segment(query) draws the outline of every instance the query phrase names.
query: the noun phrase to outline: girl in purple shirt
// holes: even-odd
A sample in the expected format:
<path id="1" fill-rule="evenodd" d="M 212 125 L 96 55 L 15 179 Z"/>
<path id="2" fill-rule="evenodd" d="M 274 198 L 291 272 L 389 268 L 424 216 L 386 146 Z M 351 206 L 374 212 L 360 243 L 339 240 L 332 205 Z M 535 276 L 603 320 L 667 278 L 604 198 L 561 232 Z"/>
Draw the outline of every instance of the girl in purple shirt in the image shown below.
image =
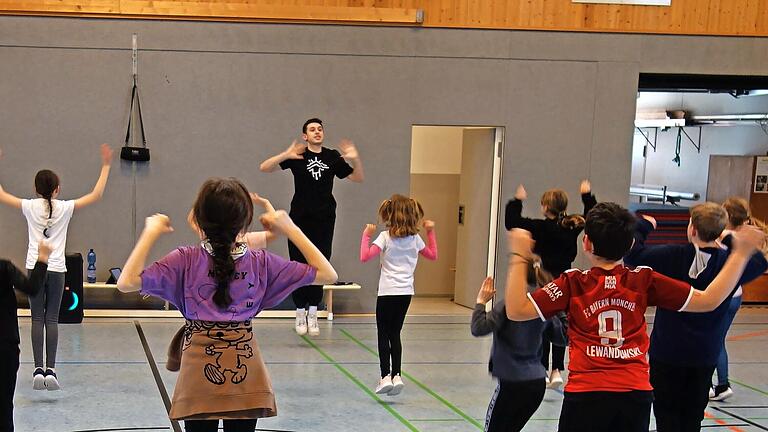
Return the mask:
<path id="1" fill-rule="evenodd" d="M 118 282 L 118 289 L 125 292 L 136 291 L 164 299 L 176 306 L 186 319 L 179 376 L 174 393 L 170 418 L 185 421 L 185 430 L 192 431 L 217 431 L 219 419 L 224 419 L 224 431 L 254 431 L 257 418 L 277 415 L 271 383 L 252 332 L 251 319 L 263 309 L 275 306 L 299 286 L 334 283 L 338 276 L 330 263 L 295 225 L 284 211 L 268 211 L 259 218 L 268 231 L 285 234 L 304 254 L 308 264 L 293 262 L 264 250 L 250 250 L 246 244 L 235 241 L 249 227 L 253 214 L 253 205 L 247 189 L 236 179 L 211 178 L 205 182 L 199 192 L 193 208 L 194 222 L 206 236 L 200 245 L 179 247 L 145 269 L 144 265 L 151 248 L 161 235 L 173 231 L 168 216 L 156 214 L 146 219 L 145 228 L 127 261 Z"/>

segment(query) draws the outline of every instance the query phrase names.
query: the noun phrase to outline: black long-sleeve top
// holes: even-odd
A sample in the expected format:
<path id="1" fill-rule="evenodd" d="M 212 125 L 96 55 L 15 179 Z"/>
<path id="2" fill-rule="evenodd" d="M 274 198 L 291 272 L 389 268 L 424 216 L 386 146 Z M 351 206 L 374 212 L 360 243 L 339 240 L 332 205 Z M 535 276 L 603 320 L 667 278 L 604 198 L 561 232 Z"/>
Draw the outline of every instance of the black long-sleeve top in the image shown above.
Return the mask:
<path id="1" fill-rule="evenodd" d="M 14 288 L 28 295 L 36 295 L 42 286 L 47 270 L 47 264 L 39 262 L 36 263 L 29 279 L 25 273 L 9 261 L 4 259 L 0 259 L 0 330 L 0 346 L 18 345 L 20 342 L 18 326 L 16 299 Z"/>
<path id="2" fill-rule="evenodd" d="M 577 241 L 579 234 L 583 231 L 583 227 L 575 228 L 562 227 L 557 219 L 533 219 L 522 217 L 522 200 L 512 199 L 506 204 L 505 219 L 505 229 L 521 228 L 530 231 L 535 243 L 533 252 L 541 257 L 543 267 L 555 277 L 570 269 L 577 254 Z M 598 203 L 593 194 L 587 193 L 581 195 L 585 215 Z"/>

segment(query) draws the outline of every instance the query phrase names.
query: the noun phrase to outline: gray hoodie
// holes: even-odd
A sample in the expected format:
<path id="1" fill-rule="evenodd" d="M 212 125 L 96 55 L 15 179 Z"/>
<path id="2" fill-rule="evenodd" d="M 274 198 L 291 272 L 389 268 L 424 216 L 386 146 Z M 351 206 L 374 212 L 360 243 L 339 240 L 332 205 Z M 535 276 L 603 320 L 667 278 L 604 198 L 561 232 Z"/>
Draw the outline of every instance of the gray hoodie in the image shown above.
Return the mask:
<path id="1" fill-rule="evenodd" d="M 564 327 L 561 320 L 557 317 L 553 317 L 544 322 L 539 319 L 518 322 L 509 320 L 506 316 L 505 306 L 503 301 L 496 304 L 490 312 L 485 312 L 485 305 L 476 305 L 472 316 L 471 329 L 472 336 L 483 336 L 493 332 L 493 342 L 489 364 L 489 371 L 493 376 L 505 381 L 527 381 L 545 378 L 548 374 L 541 362 L 542 352 L 542 334 L 546 331 L 551 333 L 551 339 L 555 345 L 563 346 L 567 344 Z"/>

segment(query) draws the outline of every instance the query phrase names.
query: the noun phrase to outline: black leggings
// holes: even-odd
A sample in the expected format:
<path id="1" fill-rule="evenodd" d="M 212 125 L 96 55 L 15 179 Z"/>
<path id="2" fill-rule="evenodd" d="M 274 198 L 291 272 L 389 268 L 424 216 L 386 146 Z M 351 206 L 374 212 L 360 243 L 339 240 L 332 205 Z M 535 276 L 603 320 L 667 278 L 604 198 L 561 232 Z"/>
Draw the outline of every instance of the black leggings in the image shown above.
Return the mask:
<path id="1" fill-rule="evenodd" d="M 321 252 L 326 258 L 330 260 L 332 253 L 332 243 L 335 225 L 335 215 L 331 215 L 325 218 L 308 218 L 298 217 L 292 214 L 291 217 L 297 225 L 307 237 Z M 299 288 L 292 293 L 292 300 L 297 308 L 305 308 L 308 306 L 319 306 L 323 298 L 323 290 L 321 285 L 310 285 Z M 292 242 L 288 241 L 289 256 L 292 261 L 306 263 L 306 259 L 300 251 Z"/>
<path id="2" fill-rule="evenodd" d="M 378 339 L 378 348 L 382 378 L 391 374 L 392 376 L 399 375 L 401 371 L 402 345 L 400 335 L 403 325 L 411 300 L 412 295 L 395 295 L 391 296 L 379 296 L 377 299 L 376 316 Z M 390 370 L 390 356 L 392 361 L 392 367 Z"/>
<path id="3" fill-rule="evenodd" d="M 544 378 L 534 380 L 517 382 L 500 380 L 489 405 L 486 417 L 485 432 L 520 432 L 531 417 L 539 407 L 545 394 L 546 382 Z"/>
<path id="4" fill-rule="evenodd" d="M 244 419 L 242 420 L 223 420 L 223 432 L 254 432 L 256 427 L 257 419 Z M 214 432 L 218 431 L 219 420 L 186 420 L 184 424 L 186 432 Z"/>

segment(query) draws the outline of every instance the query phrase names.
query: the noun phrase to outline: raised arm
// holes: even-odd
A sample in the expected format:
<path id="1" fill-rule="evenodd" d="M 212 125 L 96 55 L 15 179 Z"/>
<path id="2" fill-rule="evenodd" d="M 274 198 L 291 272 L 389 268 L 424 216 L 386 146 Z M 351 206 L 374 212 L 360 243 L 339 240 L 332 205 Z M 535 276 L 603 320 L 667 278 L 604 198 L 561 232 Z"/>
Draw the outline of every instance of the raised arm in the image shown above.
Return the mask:
<path id="1" fill-rule="evenodd" d="M 471 320 L 471 334 L 474 336 L 483 336 L 491 333 L 501 328 L 505 318 L 499 307 L 495 307 L 487 313 L 485 309 L 486 304 L 493 298 L 496 292 L 494 284 L 493 278 L 487 277 L 484 281 L 478 294 L 476 303 Z"/>
<path id="2" fill-rule="evenodd" d="M 287 160 L 296 159 L 303 159 L 303 154 L 306 150 L 306 144 L 301 144 L 295 139 L 290 146 L 284 151 L 274 156 L 269 158 L 260 164 L 260 171 L 267 173 L 275 171 L 279 166 L 280 163 Z"/>
<path id="3" fill-rule="evenodd" d="M 366 262 L 380 254 L 381 250 L 378 245 L 371 244 L 371 238 L 376 229 L 376 225 L 371 224 L 367 224 L 363 231 L 361 240 L 360 251 L 360 262 Z"/>
<path id="4" fill-rule="evenodd" d="M 438 256 L 436 237 L 434 230 L 435 225 L 434 221 L 429 220 L 425 220 L 423 225 L 426 231 L 427 235 L 427 245 L 418 252 L 427 259 L 432 260 L 437 260 Z"/>
<path id="5" fill-rule="evenodd" d="M 353 172 L 346 178 L 351 181 L 359 183 L 362 183 L 364 179 L 364 172 L 362 163 L 355 145 L 349 140 L 345 139 L 340 142 L 339 147 L 342 152 L 342 158 L 352 166 Z"/>
<path id="6" fill-rule="evenodd" d="M 580 192 L 584 210 L 583 215 L 585 218 L 588 213 L 597 203 L 596 197 L 592 193 L 591 187 L 591 183 L 587 180 L 583 180 L 580 185 Z"/>
<path id="7" fill-rule="evenodd" d="M 47 264 L 51 249 L 45 242 L 41 241 L 38 244 L 38 259 L 29 277 L 10 262 L 4 260 L 0 261 L 4 265 L 10 286 L 30 296 L 34 296 L 39 292 L 43 285 L 47 270 Z"/>
<path id="8" fill-rule="evenodd" d="M 337 273 L 325 256 L 319 250 L 293 222 L 284 210 L 279 210 L 274 212 L 269 212 L 262 215 L 260 219 L 265 228 L 270 231 L 276 230 L 286 235 L 289 240 L 296 246 L 306 259 L 308 265 L 314 267 L 317 271 L 313 285 L 322 285 L 334 283 L 338 280 Z"/>
<path id="9" fill-rule="evenodd" d="M 107 182 L 111 166 L 111 162 L 113 155 L 112 149 L 106 144 L 101 144 L 101 151 L 102 165 L 100 175 L 92 191 L 89 193 L 75 200 L 74 205 L 76 209 L 82 208 L 92 204 L 98 201 L 102 198 Z"/>
<path id="10" fill-rule="evenodd" d="M 754 253 L 765 239 L 765 234 L 753 227 L 743 226 L 735 235 L 734 246 L 724 266 L 704 291 L 695 290 L 688 304 L 684 309 L 685 312 L 709 312 L 718 307 L 728 296 L 738 284 L 744 270 Z"/>
<path id="11" fill-rule="evenodd" d="M 521 216 L 523 202 L 527 197 L 527 192 L 521 183 L 517 189 L 514 198 L 507 203 L 505 211 L 505 226 L 508 231 L 515 228 L 521 228 L 532 233 L 535 238 L 539 226 L 542 221 L 533 219 L 525 218 Z"/>
<path id="12" fill-rule="evenodd" d="M 133 250 L 127 259 L 117 283 L 117 288 L 122 292 L 131 292 L 140 290 L 142 285 L 141 274 L 145 266 L 147 257 L 151 249 L 156 242 L 162 235 L 173 231 L 169 217 L 160 213 L 146 218 L 145 227 L 140 236 Z"/>
<path id="13" fill-rule="evenodd" d="M 533 304 L 527 297 L 527 281 L 528 261 L 532 254 L 533 240 L 530 232 L 520 229 L 515 229 L 508 232 L 508 240 L 510 253 L 509 257 L 507 283 L 505 291 L 505 303 L 507 318 L 516 321 L 526 321 L 538 317 L 538 313 Z"/>

